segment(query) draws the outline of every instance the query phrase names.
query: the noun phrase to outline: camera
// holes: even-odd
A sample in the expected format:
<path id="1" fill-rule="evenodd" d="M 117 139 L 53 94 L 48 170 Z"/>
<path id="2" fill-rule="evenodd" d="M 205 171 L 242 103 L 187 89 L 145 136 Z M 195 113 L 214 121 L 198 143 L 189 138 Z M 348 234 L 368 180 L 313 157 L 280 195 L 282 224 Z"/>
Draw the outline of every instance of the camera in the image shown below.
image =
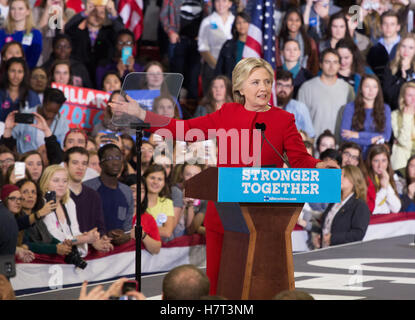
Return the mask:
<path id="1" fill-rule="evenodd" d="M 10 255 L 0 255 L 0 274 L 4 275 L 5 277 L 9 279 L 16 276 L 15 259 L 15 258 L 14 254 Z"/>
<path id="2" fill-rule="evenodd" d="M 81 258 L 81 257 L 76 247 L 77 246 L 72 246 L 72 248 L 71 253 L 70 253 L 65 257 L 64 261 L 68 264 L 72 264 L 81 269 L 85 269 L 87 266 L 87 262 Z"/>

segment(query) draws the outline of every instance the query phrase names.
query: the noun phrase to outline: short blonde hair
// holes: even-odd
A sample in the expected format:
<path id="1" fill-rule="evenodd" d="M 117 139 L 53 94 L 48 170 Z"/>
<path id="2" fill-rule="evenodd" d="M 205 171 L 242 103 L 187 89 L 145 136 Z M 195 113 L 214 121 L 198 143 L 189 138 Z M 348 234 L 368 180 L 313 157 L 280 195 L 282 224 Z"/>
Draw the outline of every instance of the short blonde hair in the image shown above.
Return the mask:
<path id="1" fill-rule="evenodd" d="M 67 169 L 59 165 L 49 165 L 44 171 L 40 179 L 39 184 L 40 189 L 43 195 L 44 196 L 48 190 L 48 188 L 50 181 L 55 173 L 59 171 L 64 171 L 68 177 L 68 173 Z M 64 204 L 69 200 L 70 196 L 69 186 L 66 192 L 62 199 L 62 201 Z"/>
<path id="2" fill-rule="evenodd" d="M 244 81 L 245 82 L 255 69 L 260 68 L 264 68 L 270 75 L 272 83 L 274 80 L 274 71 L 271 66 L 268 62 L 261 58 L 256 58 L 250 57 L 252 58 L 246 58 L 241 60 L 235 67 L 232 73 L 232 90 L 234 101 L 243 105 L 245 104 L 245 98 L 240 92 L 243 86 Z"/>
<path id="3" fill-rule="evenodd" d="M 367 200 L 367 186 L 365 178 L 359 167 L 350 165 L 348 165 L 343 167 L 344 176 L 348 178 L 353 185 L 356 198 L 360 199 L 366 202 Z"/>
<path id="4" fill-rule="evenodd" d="M 413 82 L 405 82 L 402 86 L 400 90 L 400 92 L 398 100 L 399 106 L 399 111 L 400 109 L 401 113 L 406 106 L 405 101 L 405 92 L 407 88 L 414 88 L 415 90 L 415 83 Z"/>
<path id="5" fill-rule="evenodd" d="M 27 10 L 29 10 L 29 14 L 26 18 L 25 27 L 25 31 L 26 35 L 31 33 L 34 26 L 32 11 L 29 1 L 30 0 L 10 0 L 9 3 L 9 9 L 11 6 L 13 2 L 22 1 L 25 5 Z M 7 34 L 12 34 L 16 31 L 15 28 L 15 24 L 11 16 L 11 9 L 10 9 L 9 10 L 8 15 L 5 21 L 4 27 L 6 31 Z"/>

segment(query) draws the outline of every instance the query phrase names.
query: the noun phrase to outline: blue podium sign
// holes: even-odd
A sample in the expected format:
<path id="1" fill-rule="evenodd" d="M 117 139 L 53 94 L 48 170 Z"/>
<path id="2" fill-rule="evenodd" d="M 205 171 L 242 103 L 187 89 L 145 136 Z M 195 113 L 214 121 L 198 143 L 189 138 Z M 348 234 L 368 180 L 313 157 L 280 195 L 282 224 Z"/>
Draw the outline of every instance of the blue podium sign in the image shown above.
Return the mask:
<path id="1" fill-rule="evenodd" d="M 303 169 L 263 168 L 241 167 L 238 168 L 220 167 L 218 171 L 218 202 L 266 203 L 306 203 L 336 203 L 340 202 L 341 196 L 341 169 Z"/>

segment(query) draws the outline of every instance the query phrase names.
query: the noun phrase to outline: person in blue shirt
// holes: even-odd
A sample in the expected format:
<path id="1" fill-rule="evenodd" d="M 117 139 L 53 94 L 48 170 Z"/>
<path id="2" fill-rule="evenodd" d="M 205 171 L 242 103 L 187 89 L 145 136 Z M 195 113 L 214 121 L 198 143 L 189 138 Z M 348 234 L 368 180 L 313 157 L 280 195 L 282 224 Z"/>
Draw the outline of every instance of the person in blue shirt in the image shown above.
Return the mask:
<path id="1" fill-rule="evenodd" d="M 14 121 L 14 117 L 11 119 L 7 118 L 5 131 L 3 137 L 8 138 L 12 135 L 17 142 L 17 151 L 22 154 L 32 150 L 36 150 L 45 143 L 45 139 L 53 135 L 57 138 L 56 139 L 62 146 L 65 136 L 69 129 L 69 121 L 60 114 L 59 111 L 62 105 L 66 100 L 63 92 L 55 88 L 48 88 L 45 90 L 43 104 L 25 111 L 28 113 L 33 113 L 35 118 L 35 123 L 30 125 L 26 124 L 16 124 Z"/>
<path id="2" fill-rule="evenodd" d="M 280 69 L 277 73 L 276 89 L 277 101 L 277 106 L 295 115 L 295 123 L 298 130 L 302 130 L 307 134 L 309 138 L 315 138 L 315 131 L 313 127 L 311 119 L 310 114 L 306 105 L 299 101 L 293 99 L 294 91 L 293 74 L 289 71 Z"/>
<path id="3" fill-rule="evenodd" d="M 26 63 L 23 58 L 17 58 L 13 57 L 13 58 L 8 59 L 5 65 L 5 73 L 1 80 L 0 87 L 0 121 L 4 121 L 9 113 L 16 110 L 35 107 L 36 105 L 40 104 L 40 100 L 37 94 L 33 91 L 29 89 L 29 71 Z"/>
<path id="4" fill-rule="evenodd" d="M 383 95 L 379 79 L 374 75 L 365 75 L 362 79 L 355 101 L 346 105 L 343 114 L 341 125 L 341 136 L 346 141 L 354 141 L 362 147 L 363 157 L 365 158 L 370 145 L 389 141 L 392 133 L 391 124 L 391 110 L 388 104 L 384 104 Z"/>
<path id="5" fill-rule="evenodd" d="M 40 31 L 34 28 L 34 25 L 29 0 L 11 0 L 9 3 L 9 13 L 5 23 L 4 28 L 0 29 L 0 49 L 6 43 L 14 40 L 19 42 L 22 44 L 29 68 L 31 69 L 36 66 L 42 50 L 42 35 Z"/>

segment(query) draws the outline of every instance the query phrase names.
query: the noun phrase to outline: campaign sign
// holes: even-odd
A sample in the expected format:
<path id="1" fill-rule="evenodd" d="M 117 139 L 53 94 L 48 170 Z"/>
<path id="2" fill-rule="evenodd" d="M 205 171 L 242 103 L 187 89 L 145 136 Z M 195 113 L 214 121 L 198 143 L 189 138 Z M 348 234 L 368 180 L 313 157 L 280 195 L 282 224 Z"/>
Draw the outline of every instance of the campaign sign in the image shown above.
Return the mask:
<path id="1" fill-rule="evenodd" d="M 79 128 L 88 131 L 92 131 L 95 125 L 101 122 L 104 117 L 104 113 L 110 93 L 102 91 L 81 87 L 52 83 L 51 86 L 62 91 L 67 99 L 60 109 L 60 112 L 62 116 L 69 120 L 69 128 Z"/>
<path id="2" fill-rule="evenodd" d="M 229 168 L 219 167 L 218 202 L 266 203 L 303 203 L 307 202 L 312 203 L 336 203 L 340 202 L 341 196 L 341 169 L 304 169 L 260 168 L 245 167 L 239 168 Z"/>

